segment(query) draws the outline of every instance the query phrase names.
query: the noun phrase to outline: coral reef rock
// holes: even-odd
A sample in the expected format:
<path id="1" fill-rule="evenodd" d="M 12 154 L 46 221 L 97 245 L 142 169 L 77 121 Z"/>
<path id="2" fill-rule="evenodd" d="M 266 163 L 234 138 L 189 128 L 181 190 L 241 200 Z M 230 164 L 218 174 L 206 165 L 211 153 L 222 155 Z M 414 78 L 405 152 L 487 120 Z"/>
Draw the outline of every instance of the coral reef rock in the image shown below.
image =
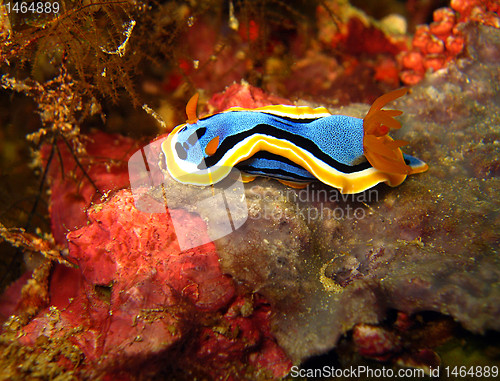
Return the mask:
<path id="1" fill-rule="evenodd" d="M 412 142 L 404 151 L 419 156 L 429 164 L 430 172 L 410 178 L 396 189 L 381 185 L 362 194 L 347 197 L 319 185 L 303 190 L 290 189 L 270 180 L 257 180 L 246 185 L 249 219 L 242 228 L 215 242 L 223 271 L 252 290 L 265 296 L 274 307 L 273 328 L 279 344 L 296 362 L 334 347 L 339 337 L 357 324 L 375 324 L 385 318 L 388 308 L 411 314 L 421 311 L 435 311 L 452 316 L 466 328 L 477 333 L 500 329 L 500 261 L 498 257 L 499 225 L 497 196 L 499 189 L 499 97 L 498 93 L 500 32 L 495 28 L 470 24 L 464 31 L 468 57 L 451 63 L 447 68 L 431 74 L 395 107 L 404 111 L 403 128 L 396 137 Z M 354 106 L 341 111 L 353 114 L 362 106 Z"/>

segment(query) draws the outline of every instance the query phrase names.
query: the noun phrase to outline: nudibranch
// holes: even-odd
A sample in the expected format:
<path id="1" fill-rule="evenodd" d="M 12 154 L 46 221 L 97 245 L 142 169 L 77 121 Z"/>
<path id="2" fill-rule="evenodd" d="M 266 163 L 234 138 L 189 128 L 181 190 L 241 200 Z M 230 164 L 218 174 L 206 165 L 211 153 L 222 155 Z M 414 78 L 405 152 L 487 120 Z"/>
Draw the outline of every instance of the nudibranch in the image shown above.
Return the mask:
<path id="1" fill-rule="evenodd" d="M 364 119 L 341 115 L 332 115 L 325 107 L 313 108 L 302 106 L 274 105 L 250 109 L 236 107 L 198 119 L 196 112 L 198 95 L 193 96 L 186 106 L 187 122 L 176 127 L 161 145 L 168 171 L 173 178 L 182 183 L 204 186 L 214 184 L 225 178 L 234 167 L 240 170 L 244 182 L 252 181 L 258 176 L 270 177 L 290 186 L 300 188 L 313 181 L 320 181 L 337 189 L 342 193 L 359 193 L 382 182 L 392 186 L 400 185 L 408 175 L 426 171 L 429 167 L 423 161 L 402 153 L 400 147 L 406 145 L 408 141 L 394 140 L 387 135 L 390 130 L 401 128 L 401 124 L 393 117 L 401 115 L 402 111 L 381 109 L 388 103 L 406 94 L 407 89 L 398 89 L 376 99 Z"/>

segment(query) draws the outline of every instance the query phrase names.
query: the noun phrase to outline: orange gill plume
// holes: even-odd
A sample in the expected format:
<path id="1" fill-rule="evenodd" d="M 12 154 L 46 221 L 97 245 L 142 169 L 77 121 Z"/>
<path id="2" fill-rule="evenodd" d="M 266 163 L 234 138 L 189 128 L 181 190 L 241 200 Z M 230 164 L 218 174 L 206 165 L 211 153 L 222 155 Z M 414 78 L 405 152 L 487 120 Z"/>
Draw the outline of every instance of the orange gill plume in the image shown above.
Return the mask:
<path id="1" fill-rule="evenodd" d="M 363 142 L 364 154 L 367 159 L 373 167 L 383 172 L 389 173 L 406 175 L 412 173 L 411 167 L 406 165 L 400 147 L 410 143 L 402 140 L 394 140 L 386 134 L 391 130 L 389 129 L 401 129 L 401 124 L 394 117 L 402 114 L 404 112 L 397 110 L 381 110 L 386 104 L 406 94 L 408 89 L 403 88 L 383 95 L 375 100 L 369 111 L 363 120 L 364 136 Z"/>

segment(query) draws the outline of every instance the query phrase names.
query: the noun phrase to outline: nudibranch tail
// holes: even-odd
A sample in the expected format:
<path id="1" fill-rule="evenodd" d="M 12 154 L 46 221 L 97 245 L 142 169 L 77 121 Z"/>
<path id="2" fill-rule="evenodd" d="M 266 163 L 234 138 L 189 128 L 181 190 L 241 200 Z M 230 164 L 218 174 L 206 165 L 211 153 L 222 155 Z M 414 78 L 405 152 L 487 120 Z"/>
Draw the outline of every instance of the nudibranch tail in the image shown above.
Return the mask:
<path id="1" fill-rule="evenodd" d="M 396 110 L 381 110 L 386 104 L 406 94 L 408 89 L 403 88 L 383 95 L 375 100 L 369 111 L 363 120 L 364 137 L 363 141 L 364 155 L 372 166 L 378 170 L 383 172 L 395 174 L 404 175 L 415 173 L 414 169 L 406 164 L 402 153 L 399 147 L 406 145 L 409 142 L 400 140 L 394 140 L 386 135 L 392 129 L 397 129 L 401 128 L 401 123 L 393 118 L 402 114 L 402 111 Z"/>

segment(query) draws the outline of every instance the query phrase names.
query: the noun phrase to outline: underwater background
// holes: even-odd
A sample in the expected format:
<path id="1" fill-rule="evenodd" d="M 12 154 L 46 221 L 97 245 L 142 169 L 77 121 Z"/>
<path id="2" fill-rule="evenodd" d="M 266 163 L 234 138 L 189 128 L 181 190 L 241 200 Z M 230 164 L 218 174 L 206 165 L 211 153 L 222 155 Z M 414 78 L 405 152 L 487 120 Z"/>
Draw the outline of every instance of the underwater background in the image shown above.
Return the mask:
<path id="1" fill-rule="evenodd" d="M 0 236 L 0 322 L 0 380 L 175 380 L 369 379 L 393 373 L 407 378 L 478 379 L 497 377 L 500 364 L 500 66 L 500 3 L 496 0 L 284 1 L 280 0 L 122 1 L 67 0 L 18 2 L 3 0 L 0 4 Z M 397 188 L 381 184 L 357 194 L 344 194 L 317 181 L 302 190 L 262 177 L 244 185 L 245 215 L 233 214 L 232 223 L 245 219 L 233 233 L 214 240 L 228 213 L 219 207 L 211 187 L 200 188 L 173 181 L 165 170 L 160 144 L 176 126 L 186 122 L 186 105 L 193 94 L 199 93 L 198 116 L 217 113 L 232 107 L 254 108 L 275 105 L 324 106 L 333 114 L 363 118 L 376 98 L 404 86 L 409 92 L 386 106 L 404 112 L 397 118 L 403 127 L 390 136 L 409 142 L 401 150 L 428 163 L 428 171 L 410 176 Z M 140 204 L 131 184 L 129 159 L 141 151 L 155 185 L 144 189 Z M 161 202 L 167 194 L 169 204 L 163 213 L 145 213 L 140 207 Z"/>

